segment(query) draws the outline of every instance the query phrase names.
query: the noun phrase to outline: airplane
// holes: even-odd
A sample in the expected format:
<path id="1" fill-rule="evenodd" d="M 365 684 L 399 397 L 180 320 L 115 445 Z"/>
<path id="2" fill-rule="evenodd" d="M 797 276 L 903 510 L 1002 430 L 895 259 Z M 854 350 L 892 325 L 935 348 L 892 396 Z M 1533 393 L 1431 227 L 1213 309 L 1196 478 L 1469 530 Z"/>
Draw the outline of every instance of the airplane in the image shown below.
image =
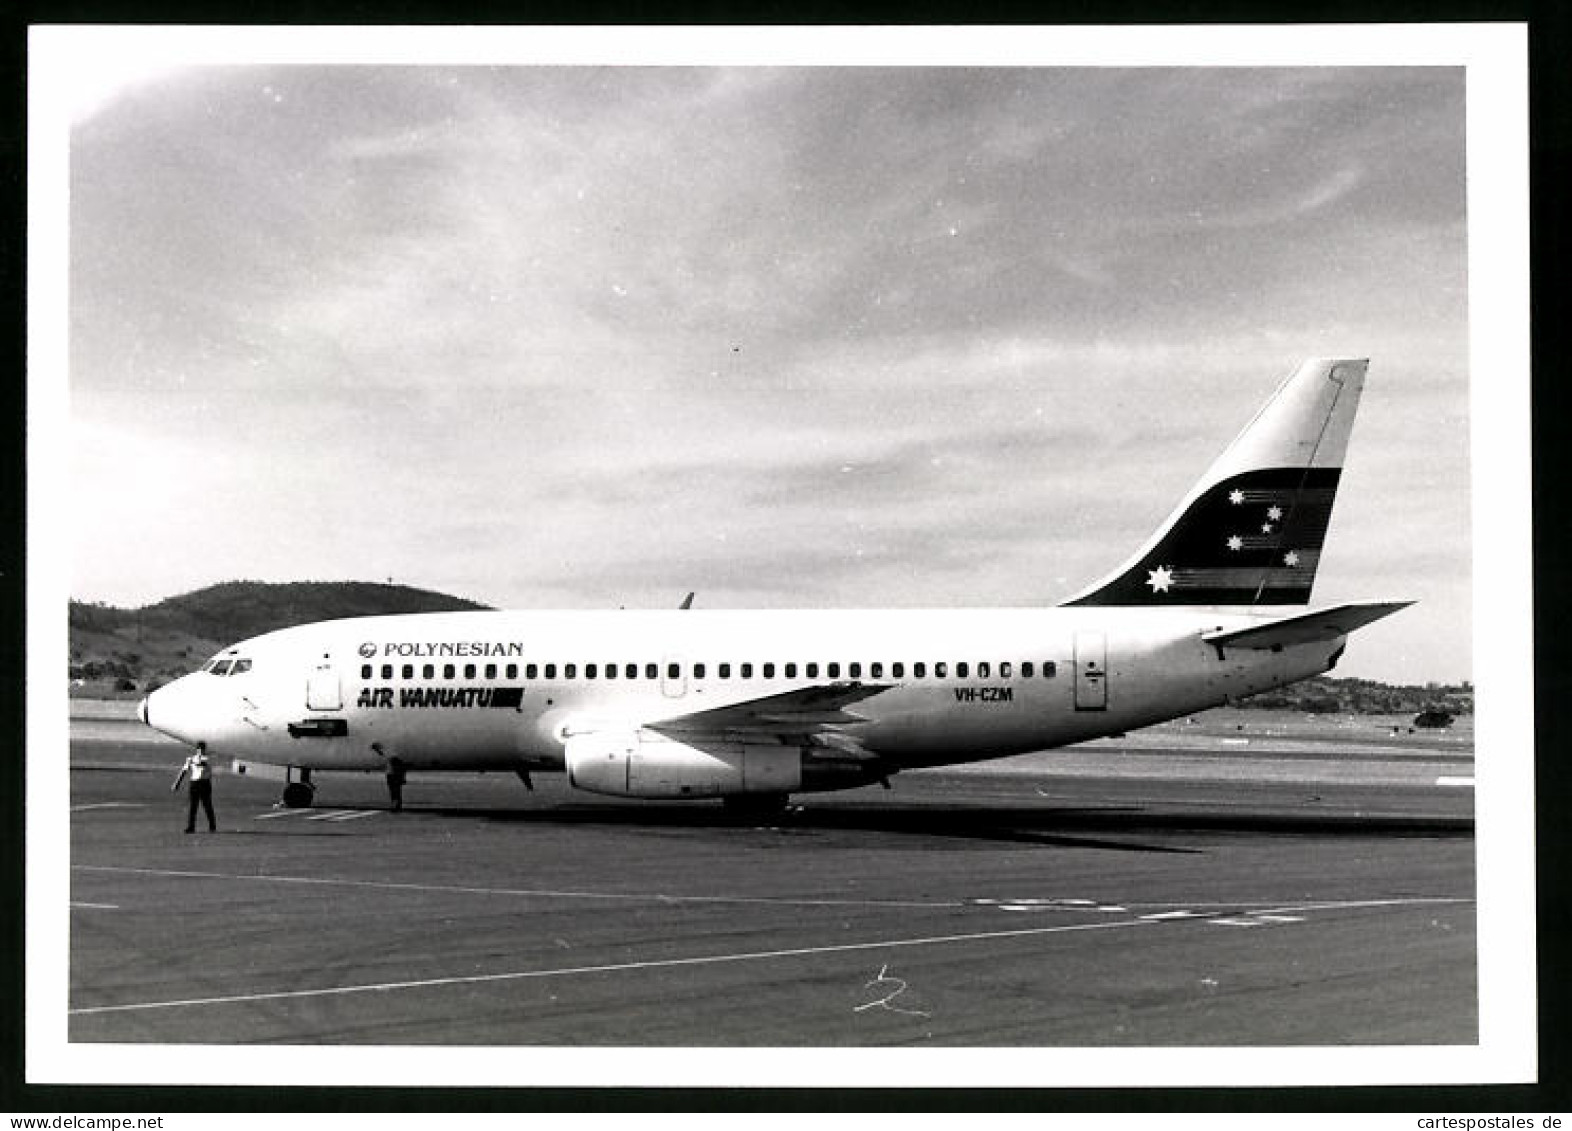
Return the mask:
<path id="1" fill-rule="evenodd" d="M 793 795 L 883 783 L 899 771 L 1042 751 L 1166 721 L 1331 670 L 1352 632 L 1412 603 L 1373 600 L 1308 609 L 1369 359 L 1322 358 L 1300 364 L 1140 549 L 1114 571 L 1057 606 L 997 609 L 764 611 L 691 610 L 603 611 L 474 611 L 351 618 L 284 628 L 227 647 L 196 671 L 151 692 L 137 708 L 142 722 L 169 736 L 234 760 L 235 769 L 282 768 L 284 807 L 313 805 L 313 771 L 381 772 L 399 809 L 405 776 L 418 771 L 513 771 L 531 789 L 533 772 L 564 772 L 573 789 L 628 799 L 715 799 L 747 817 L 779 813 Z"/>

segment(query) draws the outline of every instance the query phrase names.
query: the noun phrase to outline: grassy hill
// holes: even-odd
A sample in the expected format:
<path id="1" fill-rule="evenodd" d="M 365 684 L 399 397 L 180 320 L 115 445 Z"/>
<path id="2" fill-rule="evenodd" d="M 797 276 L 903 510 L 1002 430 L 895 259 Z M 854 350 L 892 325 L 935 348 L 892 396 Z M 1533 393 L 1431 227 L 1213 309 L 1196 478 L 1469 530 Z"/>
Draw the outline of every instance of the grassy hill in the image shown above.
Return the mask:
<path id="1" fill-rule="evenodd" d="M 278 584 L 244 581 L 220 584 L 133 610 L 72 600 L 69 609 L 70 676 L 77 694 L 138 693 L 199 667 L 212 654 L 236 641 L 280 628 L 327 619 L 401 613 L 478 610 L 488 606 L 439 593 L 397 585 L 357 582 L 313 582 Z"/>
<path id="2" fill-rule="evenodd" d="M 1472 714 L 1474 701 L 1472 684 L 1466 682 L 1462 684 L 1390 685 L 1366 679 L 1316 676 L 1285 687 L 1263 692 L 1238 701 L 1236 705 L 1242 708 L 1280 709 L 1325 714 L 1414 714 L 1429 709 L 1437 709 L 1453 715 Z"/>

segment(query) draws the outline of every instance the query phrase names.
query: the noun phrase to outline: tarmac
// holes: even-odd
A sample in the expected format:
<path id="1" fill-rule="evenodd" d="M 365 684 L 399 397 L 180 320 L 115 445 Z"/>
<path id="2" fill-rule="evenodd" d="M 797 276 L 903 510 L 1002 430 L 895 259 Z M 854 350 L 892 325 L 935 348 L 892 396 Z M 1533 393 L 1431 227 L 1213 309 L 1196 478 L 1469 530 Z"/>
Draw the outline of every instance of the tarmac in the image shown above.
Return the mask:
<path id="1" fill-rule="evenodd" d="M 71 753 L 71 912 L 68 1037 L 73 1042 L 325 1045 L 836 1047 L 1470 1045 L 1478 1036 L 1472 744 L 1455 738 L 1319 731 L 1301 736 L 1179 725 L 989 765 L 897 774 L 891 788 L 800 796 L 780 820 L 737 824 L 715 804 L 625 802 L 574 792 L 560 776 L 537 776 L 534 793 L 510 775 L 411 775 L 402 813 L 390 812 L 380 776 L 320 775 L 316 809 L 276 809 L 277 783 L 220 772 L 215 785 L 220 831 L 184 835 L 185 798 L 168 792 L 184 751 L 132 722 L 112 717 L 73 722 Z"/>

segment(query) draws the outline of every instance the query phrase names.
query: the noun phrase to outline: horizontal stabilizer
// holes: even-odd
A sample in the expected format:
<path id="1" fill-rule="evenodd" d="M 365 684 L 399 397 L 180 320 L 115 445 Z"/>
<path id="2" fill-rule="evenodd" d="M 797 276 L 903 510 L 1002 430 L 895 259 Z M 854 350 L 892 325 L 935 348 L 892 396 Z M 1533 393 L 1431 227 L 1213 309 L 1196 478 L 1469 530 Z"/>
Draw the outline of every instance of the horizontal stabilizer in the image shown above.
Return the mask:
<path id="1" fill-rule="evenodd" d="M 1395 602 L 1357 602 L 1275 619 L 1247 627 L 1210 632 L 1203 635 L 1203 639 L 1211 645 L 1261 649 L 1333 640 L 1409 606 L 1411 601 Z"/>

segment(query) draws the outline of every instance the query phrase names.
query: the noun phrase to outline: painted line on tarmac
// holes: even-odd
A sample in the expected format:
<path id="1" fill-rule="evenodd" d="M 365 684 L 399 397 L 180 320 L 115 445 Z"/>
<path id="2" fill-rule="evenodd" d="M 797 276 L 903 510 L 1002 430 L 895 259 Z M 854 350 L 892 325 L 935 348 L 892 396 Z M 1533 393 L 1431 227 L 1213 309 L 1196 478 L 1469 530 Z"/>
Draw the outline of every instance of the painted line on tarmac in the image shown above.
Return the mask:
<path id="1" fill-rule="evenodd" d="M 78 909 L 105 910 L 120 910 L 119 905 L 115 905 L 85 902 L 71 901 L 69 905 L 71 908 Z"/>
<path id="2" fill-rule="evenodd" d="M 312 877 L 221 873 L 217 872 L 74 864 L 73 870 L 181 878 L 258 881 L 289 884 L 354 887 L 384 890 L 438 893 L 596 900 L 666 904 L 742 904 L 799 907 L 860 907 L 937 909 L 962 907 L 962 901 L 872 900 L 751 897 L 745 896 L 689 896 L 658 893 L 626 893 L 544 889 L 517 889 Z"/>
<path id="3" fill-rule="evenodd" d="M 894 948 L 939 945 L 1072 932 L 1150 926 L 1145 920 L 1132 919 L 1057 926 L 875 941 L 597 965 L 556 968 L 307 989 L 78 1008 L 67 1010 L 70 1015 L 100 1014 L 211 1005 L 221 1005 L 503 982 L 580 975 L 613 973 L 781 959 Z"/>
<path id="4" fill-rule="evenodd" d="M 70 811 L 74 813 L 95 810 L 118 808 L 140 808 L 146 806 L 142 803 L 113 801 L 109 802 L 94 803 L 72 806 Z"/>
<path id="5" fill-rule="evenodd" d="M 1475 778 L 1471 776 L 1441 776 L 1436 779 L 1436 786 L 1467 787 L 1471 788 L 1475 786 Z"/>

